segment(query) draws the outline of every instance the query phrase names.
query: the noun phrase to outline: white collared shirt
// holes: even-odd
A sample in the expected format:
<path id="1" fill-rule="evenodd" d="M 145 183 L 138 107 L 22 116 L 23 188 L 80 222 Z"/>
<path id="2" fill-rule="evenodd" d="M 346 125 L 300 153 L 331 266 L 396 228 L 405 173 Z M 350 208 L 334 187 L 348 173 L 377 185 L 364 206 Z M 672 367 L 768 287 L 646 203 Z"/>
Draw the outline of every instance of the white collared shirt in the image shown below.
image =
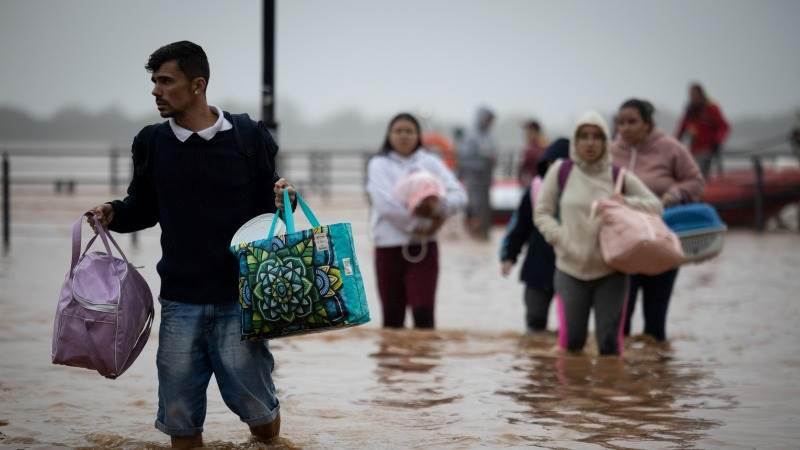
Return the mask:
<path id="1" fill-rule="evenodd" d="M 371 220 L 373 240 L 377 247 L 386 247 L 401 246 L 411 242 L 414 228 L 430 225 L 430 220 L 411 215 L 406 208 L 394 195 L 395 184 L 404 176 L 412 171 L 422 169 L 430 172 L 442 181 L 445 187 L 445 194 L 441 202 L 445 216 L 451 216 L 466 205 L 467 196 L 461 184 L 439 158 L 421 147 L 409 156 L 404 157 L 391 150 L 387 155 L 374 156 L 368 164 L 367 175 L 367 191 L 371 200 Z"/>
<path id="2" fill-rule="evenodd" d="M 215 106 L 209 105 L 218 115 L 217 121 L 211 126 L 205 129 L 196 132 L 196 134 L 205 140 L 210 141 L 218 132 L 232 129 L 232 124 L 225 118 L 221 109 Z M 184 128 L 179 125 L 174 118 L 169 118 L 169 124 L 174 134 L 181 142 L 185 142 L 194 132 Z"/>

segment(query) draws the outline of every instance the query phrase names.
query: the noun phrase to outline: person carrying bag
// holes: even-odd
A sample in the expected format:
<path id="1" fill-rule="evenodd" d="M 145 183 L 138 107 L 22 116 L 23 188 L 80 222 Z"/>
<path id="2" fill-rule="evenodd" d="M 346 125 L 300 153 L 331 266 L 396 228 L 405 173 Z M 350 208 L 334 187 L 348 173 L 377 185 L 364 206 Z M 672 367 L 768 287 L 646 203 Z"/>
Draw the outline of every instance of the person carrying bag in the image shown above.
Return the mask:
<path id="1" fill-rule="evenodd" d="M 628 276 L 605 262 L 601 249 L 600 235 L 602 220 L 591 215 L 592 203 L 614 196 L 615 180 L 624 180 L 625 196 L 617 195 L 617 199 L 637 209 L 658 213 L 662 212 L 660 202 L 635 175 L 628 173 L 615 173 L 607 147 L 609 134 L 607 124 L 597 112 L 588 112 L 578 122 L 571 137 L 570 160 L 557 161 L 547 171 L 534 208 L 534 222 L 548 243 L 554 247 L 556 258 L 555 289 L 562 301 L 565 323 L 559 327 L 560 340 L 571 351 L 581 351 L 585 345 L 589 315 L 594 311 L 597 346 L 601 355 L 620 354 L 622 347 L 621 319 L 625 304 Z"/>
<path id="2" fill-rule="evenodd" d="M 448 218 L 463 208 L 467 200 L 465 191 L 453 174 L 441 160 L 422 147 L 420 122 L 411 114 L 399 113 L 390 120 L 381 150 L 368 161 L 366 190 L 370 203 L 370 228 L 374 243 L 374 263 L 377 286 L 382 308 L 382 325 L 386 328 L 404 328 L 407 311 L 411 312 L 414 329 L 435 329 L 435 304 L 439 270 L 439 247 L 437 234 Z M 439 188 L 414 190 L 416 195 L 397 195 L 405 179 L 414 172 L 428 172 L 443 184 L 443 193 Z"/>
<path id="3" fill-rule="evenodd" d="M 658 128 L 654 118 L 655 108 L 648 100 L 631 98 L 622 103 L 617 112 L 617 138 L 609 145 L 613 163 L 635 174 L 660 200 L 665 209 L 664 221 L 670 226 L 667 211 L 679 205 L 699 201 L 704 190 L 704 179 L 689 150 L 681 143 Z M 667 338 L 666 329 L 668 310 L 674 288 L 679 272 L 677 266 L 656 274 L 641 273 L 631 276 L 628 304 L 624 326 L 625 335 L 630 334 L 632 318 L 640 290 L 642 294 L 641 308 L 644 321 L 644 333 L 660 342 Z M 687 246 L 682 249 L 687 253 Z"/>

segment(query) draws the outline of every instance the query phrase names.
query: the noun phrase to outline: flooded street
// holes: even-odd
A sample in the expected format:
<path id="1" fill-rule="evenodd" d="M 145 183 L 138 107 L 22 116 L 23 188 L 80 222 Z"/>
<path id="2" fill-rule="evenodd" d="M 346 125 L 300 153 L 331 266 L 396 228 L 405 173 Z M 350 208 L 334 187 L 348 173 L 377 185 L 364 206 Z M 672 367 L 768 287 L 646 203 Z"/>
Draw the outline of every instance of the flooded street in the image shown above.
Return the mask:
<path id="1" fill-rule="evenodd" d="M 328 203 L 310 198 L 321 223 L 352 221 L 373 319 L 370 324 L 353 329 L 272 341 L 276 361 L 275 380 L 281 404 L 282 436 L 271 448 L 575 448 L 798 448 L 800 438 L 800 233 L 730 231 L 722 256 L 708 263 L 681 268 L 671 305 L 668 327 L 669 345 L 659 345 L 639 336 L 627 340 L 624 358 L 598 358 L 591 342 L 586 355 L 570 356 L 557 352 L 555 333 L 524 336 L 522 290 L 516 272 L 506 280 L 500 276 L 496 250 L 503 230 L 496 229 L 489 244 L 464 240 L 453 223 L 441 241 L 441 270 L 437 300 L 437 332 L 381 331 L 379 302 L 372 267 L 372 248 L 368 234 L 366 203 Z M 108 198 L 103 194 L 80 193 L 73 197 L 20 189 L 14 200 L 13 250 L 0 261 L 0 448 L 163 448 L 169 438 L 153 428 L 157 402 L 156 359 L 158 316 L 148 345 L 128 372 L 113 382 L 91 371 L 50 364 L 52 323 L 60 286 L 69 263 L 71 225 L 80 211 Z M 208 448 L 268 448 L 250 441 L 247 427 L 225 406 L 212 379 L 204 435 Z M 156 293 L 159 285 L 155 265 L 160 254 L 158 229 L 140 233 L 135 249 L 127 236 L 117 239 L 133 264 L 145 266 L 142 272 Z M 643 328 L 639 308 L 633 326 L 635 333 Z M 556 322 L 553 307 L 548 328 L 554 331 Z"/>

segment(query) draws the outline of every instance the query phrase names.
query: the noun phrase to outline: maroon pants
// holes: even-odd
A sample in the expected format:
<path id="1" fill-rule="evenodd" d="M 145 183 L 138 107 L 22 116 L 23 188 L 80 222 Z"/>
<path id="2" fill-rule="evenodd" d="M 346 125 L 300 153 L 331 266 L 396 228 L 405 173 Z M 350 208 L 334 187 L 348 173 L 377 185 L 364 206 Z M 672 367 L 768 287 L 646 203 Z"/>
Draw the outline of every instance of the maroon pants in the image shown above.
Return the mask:
<path id="1" fill-rule="evenodd" d="M 415 328 L 434 328 L 434 308 L 435 294 L 438 276 L 438 247 L 436 242 L 428 242 L 427 247 L 427 254 L 424 259 L 416 263 L 410 263 L 403 257 L 401 247 L 390 247 L 376 248 L 375 255 L 375 262 L 377 282 L 383 310 L 383 327 L 403 328 L 407 306 L 411 308 L 414 321 Z M 409 248 L 410 255 L 414 256 L 419 255 L 422 250 L 420 245 L 414 245 Z"/>

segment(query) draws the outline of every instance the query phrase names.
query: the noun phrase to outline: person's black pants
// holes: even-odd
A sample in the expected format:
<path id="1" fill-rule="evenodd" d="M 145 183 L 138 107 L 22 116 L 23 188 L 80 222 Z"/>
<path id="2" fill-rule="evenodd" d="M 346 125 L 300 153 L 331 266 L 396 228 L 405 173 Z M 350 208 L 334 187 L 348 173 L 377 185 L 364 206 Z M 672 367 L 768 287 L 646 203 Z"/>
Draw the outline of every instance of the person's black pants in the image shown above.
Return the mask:
<path id="1" fill-rule="evenodd" d="M 524 300 L 526 307 L 526 323 L 528 331 L 539 331 L 546 330 L 550 304 L 554 294 L 554 289 L 544 289 L 526 284 L 524 295 Z"/>
<path id="2" fill-rule="evenodd" d="M 645 324 L 644 333 L 651 336 L 660 342 L 666 339 L 666 317 L 669 303 L 679 269 L 674 269 L 654 276 L 640 275 L 634 275 L 630 277 L 628 304 L 625 316 L 624 331 L 625 335 L 630 335 L 631 323 L 638 293 L 641 287 L 643 295 L 643 312 Z"/>

